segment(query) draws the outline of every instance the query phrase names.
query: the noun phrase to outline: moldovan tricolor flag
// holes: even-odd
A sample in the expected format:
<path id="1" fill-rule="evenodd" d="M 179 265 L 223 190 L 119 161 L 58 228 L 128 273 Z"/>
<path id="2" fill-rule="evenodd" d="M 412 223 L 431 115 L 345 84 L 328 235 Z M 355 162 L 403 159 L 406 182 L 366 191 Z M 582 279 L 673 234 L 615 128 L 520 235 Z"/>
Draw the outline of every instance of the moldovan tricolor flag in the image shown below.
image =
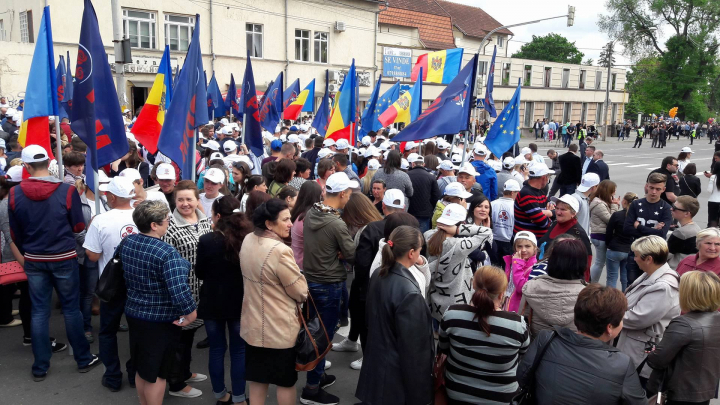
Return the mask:
<path id="1" fill-rule="evenodd" d="M 43 11 L 38 35 L 26 88 L 23 116 L 18 141 L 23 146 L 35 144 L 41 146 L 47 151 L 50 159 L 54 159 L 50 143 L 49 123 L 48 116 L 58 116 L 58 104 L 56 74 L 54 63 L 54 56 L 52 35 L 49 6 L 46 6 Z"/>
<path id="2" fill-rule="evenodd" d="M 315 88 L 315 79 L 313 79 L 299 95 L 285 109 L 283 113 L 283 119 L 296 120 L 302 111 L 313 113 Z"/>
<path id="3" fill-rule="evenodd" d="M 423 73 L 421 73 L 423 80 L 427 82 L 448 84 L 458 75 L 461 65 L 463 53 L 463 48 L 452 49 L 433 52 L 419 56 L 413 69 L 411 76 L 411 81 L 416 81 L 421 68 Z"/>
<path id="4" fill-rule="evenodd" d="M 353 139 L 354 139 L 352 127 L 355 123 L 357 110 L 356 106 L 357 102 L 356 91 L 357 81 L 354 57 L 351 66 L 345 77 L 340 89 L 336 95 L 326 133 L 325 138 L 331 138 L 336 141 L 340 139 L 346 139 L 349 143 L 354 144 Z"/>
<path id="5" fill-rule="evenodd" d="M 139 142 L 152 154 L 157 153 L 157 144 L 164 121 L 166 110 L 171 101 L 173 92 L 172 85 L 172 72 L 170 62 L 169 46 L 167 44 L 160 63 L 156 77 L 145 104 L 142 109 L 133 126 L 131 131 Z"/>
<path id="6" fill-rule="evenodd" d="M 395 103 L 394 103 L 378 117 L 378 120 L 384 127 L 397 122 L 401 122 L 407 125 L 414 121 L 422 112 L 422 81 L 418 80 L 410 90 L 401 95 Z M 423 69 L 421 68 L 419 73 L 422 75 Z"/>

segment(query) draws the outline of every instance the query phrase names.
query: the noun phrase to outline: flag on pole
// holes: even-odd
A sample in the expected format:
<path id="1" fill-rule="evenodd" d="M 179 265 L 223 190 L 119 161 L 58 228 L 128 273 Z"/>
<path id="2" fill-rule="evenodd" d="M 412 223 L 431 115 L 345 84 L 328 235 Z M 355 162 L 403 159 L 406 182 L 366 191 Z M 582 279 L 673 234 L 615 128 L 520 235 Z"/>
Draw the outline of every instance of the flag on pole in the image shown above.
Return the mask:
<path id="1" fill-rule="evenodd" d="M 57 116 L 59 111 L 58 103 L 62 95 L 58 94 L 56 71 L 54 63 L 54 55 L 51 24 L 49 6 L 44 7 L 27 83 L 25 97 L 25 101 L 20 128 L 18 142 L 23 146 L 35 144 L 43 147 L 48 153 L 49 159 L 54 159 L 50 141 L 49 123 L 48 116 Z"/>
<path id="2" fill-rule="evenodd" d="M 244 120 L 244 126 L 245 130 L 244 137 L 244 143 L 248 146 L 255 156 L 262 156 L 264 152 L 263 145 L 262 128 L 260 123 L 259 104 L 257 98 L 254 76 L 251 63 L 250 50 L 247 51 L 247 62 L 243 84 L 242 92 L 245 103 L 243 107 L 245 115 Z"/>
<path id="3" fill-rule="evenodd" d="M 426 139 L 437 135 L 456 134 L 461 131 L 468 130 L 470 114 L 472 93 L 474 88 L 478 56 L 476 54 L 465 66 L 453 81 L 446 87 L 435 101 L 413 122 L 392 139 L 397 142 Z"/>
<path id="4" fill-rule="evenodd" d="M 444 50 L 424 54 L 419 56 L 411 74 L 411 81 L 417 81 L 419 77 L 423 77 L 422 81 L 445 84 L 449 83 L 457 76 L 461 66 L 463 52 L 463 48 L 458 48 L 454 49 Z"/>
<path id="5" fill-rule="evenodd" d="M 484 101 L 484 108 L 489 114 L 493 118 L 497 117 L 496 109 L 494 103 L 493 94 L 494 83 L 495 61 L 497 47 L 495 46 L 490 66 L 487 80 L 486 91 Z"/>
<path id="6" fill-rule="evenodd" d="M 131 130 L 139 142 L 152 154 L 156 154 L 158 141 L 162 128 L 167 109 L 172 99 L 173 90 L 172 87 L 172 70 L 170 64 L 169 46 L 166 45 L 154 82 L 147 99 Z"/>
<path id="7" fill-rule="evenodd" d="M 400 86 L 400 82 L 396 81 L 383 95 L 379 97 L 376 106 L 375 110 L 373 112 L 373 119 L 371 127 L 367 129 L 369 130 L 376 131 L 383 127 L 378 118 L 385 111 L 394 103 L 398 100 L 399 96 Z"/>
<path id="8" fill-rule="evenodd" d="M 240 110 L 239 99 L 237 96 L 237 90 L 233 75 L 231 74 L 230 86 L 229 87 L 225 99 L 225 115 L 234 115 L 237 119 L 242 120 L 242 111 Z"/>
<path id="9" fill-rule="evenodd" d="M 375 112 L 377 105 L 381 85 L 382 77 L 382 73 L 377 80 L 376 85 L 372 92 L 364 110 L 361 115 L 360 122 L 360 127 L 358 131 L 358 137 L 361 138 L 365 136 L 368 132 L 372 130 L 373 121 L 377 118 Z"/>
<path id="10" fill-rule="evenodd" d="M 92 191 L 94 187 L 94 171 L 124 156 L 128 150 L 128 144 L 124 124 L 113 77 L 100 33 L 96 14 L 91 0 L 85 0 L 81 28 L 75 76 L 76 80 L 72 102 L 71 129 L 87 144 L 88 166 L 86 182 Z"/>
<path id="11" fill-rule="evenodd" d="M 195 168 L 195 157 L 192 153 L 195 140 L 195 129 L 200 126 L 205 125 L 208 121 L 206 101 L 207 100 L 206 89 L 200 44 L 200 15 L 195 16 L 195 26 L 183 67 L 174 90 L 172 102 L 170 103 L 166 114 L 169 119 L 163 126 L 158 143 L 158 149 L 178 165 L 181 171 L 182 179 L 191 179 Z M 230 92 L 228 98 L 232 97 Z"/>
<path id="12" fill-rule="evenodd" d="M 329 91 L 328 87 L 329 81 L 329 71 L 330 70 L 326 69 L 325 82 L 325 92 L 312 124 L 312 127 L 316 129 L 319 134 L 324 137 L 328 126 L 329 102 Z"/>
<path id="13" fill-rule="evenodd" d="M 513 96 L 501 113 L 497 118 L 490 128 L 484 142 L 488 149 L 496 156 L 501 156 L 520 140 L 521 131 L 520 122 L 520 112 L 521 82 L 518 78 L 518 86 Z"/>
<path id="14" fill-rule="evenodd" d="M 74 79 L 72 73 L 70 61 L 70 56 L 69 51 L 67 51 L 66 64 L 66 76 L 64 84 L 65 87 L 64 92 L 64 96 L 62 102 L 62 107 L 67 113 L 69 119 L 72 109 L 72 103 L 74 84 Z"/>
<path id="15" fill-rule="evenodd" d="M 259 119 L 261 123 L 261 126 L 271 133 L 275 133 L 277 125 L 280 121 L 281 117 L 282 107 L 283 72 L 280 72 L 276 79 L 268 88 L 264 96 L 263 102 L 261 103 L 260 108 Z"/>
<path id="16" fill-rule="evenodd" d="M 313 79 L 297 97 L 289 105 L 285 107 L 283 114 L 284 119 L 296 120 L 303 111 L 313 113 L 314 107 L 315 79 Z"/>
<path id="17" fill-rule="evenodd" d="M 418 116 L 422 113 L 422 81 L 418 80 L 411 89 L 402 94 L 393 104 L 377 118 L 383 127 L 397 122 L 407 125 L 416 120 Z M 420 67 L 420 76 L 424 70 Z"/>
<path id="18" fill-rule="evenodd" d="M 357 78 L 356 76 L 355 61 L 353 57 L 351 66 L 345 77 L 343 82 L 335 97 L 335 100 L 329 121 L 325 137 L 334 139 L 336 141 L 340 139 L 346 139 L 349 143 L 353 144 L 353 137 L 351 125 L 355 123 L 357 98 L 356 97 Z"/>
<path id="19" fill-rule="evenodd" d="M 300 88 L 299 79 L 296 79 L 283 93 L 283 98 L 282 111 L 284 112 L 287 107 L 296 100 L 300 92 Z M 283 119 L 288 119 L 290 118 L 285 118 L 283 113 Z"/>
<path id="20" fill-rule="evenodd" d="M 221 117 L 225 115 L 224 101 L 216 79 L 213 72 L 209 85 L 207 93 L 208 93 L 208 113 L 209 117 L 212 117 L 214 112 L 214 117 L 217 118 Z"/>
<path id="21" fill-rule="evenodd" d="M 69 118 L 69 114 L 64 108 L 62 103 L 65 98 L 66 82 L 67 78 L 66 69 L 67 66 L 63 55 L 60 55 L 58 64 L 56 70 L 57 96 L 58 100 L 58 115 L 60 119 Z"/>

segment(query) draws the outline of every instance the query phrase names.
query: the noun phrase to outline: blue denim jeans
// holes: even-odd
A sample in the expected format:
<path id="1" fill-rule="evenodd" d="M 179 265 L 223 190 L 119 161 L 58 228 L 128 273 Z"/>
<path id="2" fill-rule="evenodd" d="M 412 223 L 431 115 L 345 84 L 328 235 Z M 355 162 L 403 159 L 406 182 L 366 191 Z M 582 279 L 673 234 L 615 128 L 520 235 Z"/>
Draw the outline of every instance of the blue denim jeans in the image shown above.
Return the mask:
<path id="1" fill-rule="evenodd" d="M 107 384 L 116 389 L 121 389 L 123 373 L 121 369 L 118 351 L 118 343 L 117 334 L 125 308 L 126 298 L 107 303 L 103 302 L 100 303 L 100 331 L 98 336 L 99 340 L 99 355 L 102 362 L 105 367 L 105 371 L 103 378 Z M 135 372 L 131 358 L 125 363 L 129 381 L 135 381 Z"/>
<path id="2" fill-rule="evenodd" d="M 342 298 L 342 292 L 345 281 L 328 284 L 324 284 L 308 282 L 309 292 L 314 302 L 320 317 L 327 331 L 330 341 L 334 338 L 335 328 L 338 323 Z M 315 368 L 307 373 L 307 386 L 313 388 L 317 387 L 325 370 L 325 359 L 322 359 Z M 309 300 L 305 305 L 309 305 L 310 315 L 310 319 L 316 315 L 315 308 Z"/>
<path id="3" fill-rule="evenodd" d="M 92 304 L 95 294 L 95 292 L 99 278 L 99 267 L 97 262 L 93 262 L 86 258 L 84 264 L 80 266 L 80 295 L 79 299 L 80 303 L 80 310 L 82 314 L 85 332 L 92 332 Z"/>
<path id="4" fill-rule="evenodd" d="M 417 219 L 419 223 L 419 228 L 421 232 L 423 234 L 430 229 L 431 222 L 431 218 L 424 218 L 418 217 Z"/>
<path id="5" fill-rule="evenodd" d="M 607 249 L 605 241 L 593 238 L 591 238 L 591 242 L 595 249 L 595 253 L 593 256 L 593 262 L 590 271 L 591 278 L 591 282 L 598 282 L 601 276 L 603 268 L 605 267 L 606 259 L 606 255 Z"/>
<path id="6" fill-rule="evenodd" d="M 607 275 L 606 285 L 610 287 L 617 288 L 618 275 L 620 278 L 621 286 L 623 291 L 627 288 L 627 280 L 626 265 L 628 258 L 628 254 L 623 252 L 614 251 L 610 249 L 607 249 L 606 257 Z"/>
<path id="7" fill-rule="evenodd" d="M 574 184 L 570 184 L 572 185 L 560 185 L 559 188 L 559 193 L 560 197 L 561 197 L 566 194 L 574 194 L 577 186 Z"/>
<path id="8" fill-rule="evenodd" d="M 29 291 L 31 300 L 31 329 L 32 347 L 35 360 L 31 371 L 38 376 L 47 373 L 52 355 L 51 343 L 49 337 L 49 320 L 51 313 L 52 291 L 54 287 L 62 306 L 68 340 L 73 350 L 75 360 L 79 367 L 86 367 L 92 360 L 89 344 L 84 336 L 83 321 L 79 308 L 79 266 L 76 258 L 55 262 L 36 262 L 26 261 L 24 268 L 28 278 Z"/>
<path id="9" fill-rule="evenodd" d="M 240 336 L 240 320 L 235 318 L 230 320 L 204 320 L 205 328 L 207 333 L 209 346 L 209 364 L 208 368 L 214 394 L 216 399 L 221 399 L 227 392 L 224 379 L 225 375 L 224 358 L 228 346 L 226 338 L 226 325 L 229 334 L 231 369 L 232 402 L 237 403 L 246 401 L 245 356 L 245 342 Z"/>
<path id="10" fill-rule="evenodd" d="M 625 268 L 626 268 L 626 283 L 624 290 L 643 274 L 643 272 L 636 263 L 634 259 L 634 252 L 630 251 L 627 255 L 627 260 Z"/>

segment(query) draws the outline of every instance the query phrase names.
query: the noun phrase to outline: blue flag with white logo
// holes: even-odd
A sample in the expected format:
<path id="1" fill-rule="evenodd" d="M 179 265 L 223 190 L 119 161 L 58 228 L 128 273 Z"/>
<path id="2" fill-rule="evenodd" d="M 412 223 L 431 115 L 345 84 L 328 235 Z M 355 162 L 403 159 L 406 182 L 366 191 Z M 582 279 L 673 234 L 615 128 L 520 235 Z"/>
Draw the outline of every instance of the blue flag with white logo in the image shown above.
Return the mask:
<path id="1" fill-rule="evenodd" d="M 256 90 L 250 56 L 250 52 L 248 49 L 247 58 L 247 62 L 243 84 L 242 97 L 245 103 L 243 107 L 245 115 L 244 129 L 245 127 L 244 141 L 255 156 L 262 156 L 264 152 L 263 146 L 262 129 L 260 121 L 259 104 L 257 98 Z"/>
<path id="2" fill-rule="evenodd" d="M 123 120 L 113 77 L 100 33 L 96 14 L 90 0 L 85 0 L 81 28 L 75 76 L 76 80 L 72 101 L 71 126 L 73 132 L 79 136 L 87 146 L 88 164 L 93 170 L 87 170 L 88 174 L 124 156 L 128 150 L 128 143 Z M 94 186 L 93 176 L 89 175 L 86 182 L 93 190 Z"/>
<path id="3" fill-rule="evenodd" d="M 475 82 L 477 62 L 478 55 L 476 54 L 434 101 L 418 118 L 407 126 L 397 135 L 392 140 L 396 142 L 426 139 L 437 135 L 456 134 L 462 131 L 468 130 L 471 105 L 471 100 Z"/>
<path id="4" fill-rule="evenodd" d="M 515 143 L 519 142 L 521 133 L 520 126 L 520 105 L 521 83 L 518 78 L 518 86 L 513 96 L 501 113 L 494 122 L 490 128 L 484 142 L 487 148 L 496 156 L 501 156 L 512 147 Z"/>
<path id="5" fill-rule="evenodd" d="M 328 87 L 329 79 L 329 70 L 326 69 L 325 82 L 325 91 L 320 105 L 313 120 L 312 125 L 321 136 L 325 137 L 328 125 L 328 121 L 330 108 L 329 101 L 329 91 Z"/>
<path id="6" fill-rule="evenodd" d="M 484 100 L 484 109 L 488 111 L 489 115 L 494 118 L 497 117 L 497 114 L 494 103 L 493 94 L 492 96 L 494 85 L 495 61 L 497 47 L 495 46 L 491 62 L 487 81 L 486 92 Z"/>
<path id="7" fill-rule="evenodd" d="M 225 107 L 225 115 L 234 115 L 238 120 L 242 120 L 242 110 L 239 103 L 240 101 L 237 96 L 237 88 L 234 80 L 234 76 L 231 74 L 230 86 L 229 86 L 224 103 Z"/>
<path id="8" fill-rule="evenodd" d="M 216 79 L 213 72 L 208 88 L 207 92 L 208 96 L 208 116 L 213 117 L 219 118 L 224 116 L 225 112 L 224 101 Z"/>
<path id="9" fill-rule="evenodd" d="M 195 26 L 189 48 L 186 55 L 183 67 L 176 81 L 172 100 L 167 110 L 164 124 L 158 142 L 158 149 L 178 165 L 181 171 L 182 179 L 191 179 L 195 168 L 195 156 L 192 155 L 193 145 L 195 141 L 195 129 L 208 123 L 207 94 L 200 45 L 200 16 L 196 15 Z"/>
<path id="10" fill-rule="evenodd" d="M 283 72 L 280 72 L 277 78 L 267 90 L 259 111 L 259 121 L 261 122 L 261 126 L 271 133 L 275 133 L 277 125 L 280 121 L 281 117 L 283 97 Z"/>
<path id="11" fill-rule="evenodd" d="M 299 79 L 296 79 L 283 93 L 283 99 L 282 112 L 297 98 L 300 93 L 300 86 Z"/>
<path id="12" fill-rule="evenodd" d="M 65 97 L 65 90 L 66 88 L 65 83 L 67 78 L 66 71 L 66 65 L 65 61 L 64 56 L 60 55 L 59 58 L 59 62 L 56 69 L 56 75 L 58 106 L 58 115 L 60 119 L 69 118 L 69 115 L 65 109 L 62 103 Z"/>

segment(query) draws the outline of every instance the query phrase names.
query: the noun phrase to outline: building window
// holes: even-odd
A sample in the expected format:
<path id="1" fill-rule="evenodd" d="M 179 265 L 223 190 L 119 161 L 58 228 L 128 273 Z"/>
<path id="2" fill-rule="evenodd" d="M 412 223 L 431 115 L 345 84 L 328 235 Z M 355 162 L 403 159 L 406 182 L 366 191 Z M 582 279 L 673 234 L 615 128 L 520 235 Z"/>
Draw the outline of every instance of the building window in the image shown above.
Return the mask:
<path id="1" fill-rule="evenodd" d="M 562 78 L 562 88 L 568 88 L 569 86 L 569 81 L 570 69 L 563 69 Z"/>
<path id="2" fill-rule="evenodd" d="M 595 83 L 595 89 L 597 90 L 601 89 L 602 77 L 602 71 L 598 71 L 596 72 Z"/>
<path id="3" fill-rule="evenodd" d="M 553 118 L 553 103 L 551 102 L 546 102 L 545 105 L 545 117 L 548 121 Z"/>
<path id="4" fill-rule="evenodd" d="M 165 14 L 165 44 L 168 45 L 171 51 L 187 51 L 192 35 L 194 29 L 195 17 Z"/>
<path id="5" fill-rule="evenodd" d="M 488 65 L 489 65 L 488 61 L 479 61 L 478 76 L 482 77 L 486 75 L 487 73 Z"/>
<path id="6" fill-rule="evenodd" d="M 310 30 L 305 30 L 295 29 L 295 60 L 299 61 L 310 62 Z"/>
<path id="7" fill-rule="evenodd" d="M 584 89 L 585 87 L 585 83 L 587 75 L 587 71 L 585 70 L 581 70 L 580 73 L 579 83 L 579 87 L 580 89 Z"/>
<path id="8" fill-rule="evenodd" d="M 532 74 L 532 66 L 530 65 L 525 65 L 524 68 L 524 81 L 523 85 L 526 86 L 531 86 Z"/>
<path id="9" fill-rule="evenodd" d="M 572 103 L 568 102 L 564 103 L 563 115 L 562 122 L 569 122 L 571 115 L 572 107 Z"/>
<path id="10" fill-rule="evenodd" d="M 587 120 L 588 107 L 588 103 L 584 102 L 583 104 L 582 102 L 581 115 L 581 119 L 580 117 L 581 122 L 585 123 Z"/>
<path id="11" fill-rule="evenodd" d="M 34 32 L 33 28 L 32 11 L 28 10 L 19 13 L 19 18 L 21 38 L 21 42 L 26 43 L 34 43 Z"/>
<path id="12" fill-rule="evenodd" d="M 613 103 L 612 106 L 612 117 L 610 122 L 613 122 L 611 123 L 617 122 L 618 108 L 618 103 Z"/>
<path id="13" fill-rule="evenodd" d="M 614 72 L 611 76 L 611 90 L 616 90 L 616 84 L 617 74 L 615 73 Z"/>
<path id="14" fill-rule="evenodd" d="M 544 70 L 544 75 L 543 86 L 547 88 L 549 88 L 551 84 L 551 78 L 552 68 L 550 67 L 545 67 Z"/>
<path id="15" fill-rule="evenodd" d="M 259 58 L 263 58 L 263 25 L 257 24 L 248 23 L 246 26 L 246 44 L 247 48 L 250 52 L 251 57 Z"/>
<path id="16" fill-rule="evenodd" d="M 533 123 L 532 118 L 533 120 L 534 112 L 534 103 L 532 102 L 525 102 L 524 121 L 524 126 L 527 127 L 532 127 Z"/>
<path id="17" fill-rule="evenodd" d="M 314 32 L 314 61 L 317 63 L 328 63 L 328 32 Z"/>
<path id="18" fill-rule="evenodd" d="M 595 125 L 599 125 L 603 123 L 603 115 L 604 103 L 597 103 L 596 117 L 596 121 Z"/>
<path id="19" fill-rule="evenodd" d="M 131 47 L 146 49 L 156 49 L 156 17 L 155 13 L 149 12 L 123 9 L 123 34 L 125 38 L 129 38 Z"/>
<path id="20" fill-rule="evenodd" d="M 509 84 L 510 74 L 511 64 L 509 63 L 503 63 L 502 66 L 502 85 L 507 85 Z"/>
<path id="21" fill-rule="evenodd" d="M 7 40 L 6 35 L 4 28 L 4 22 L 1 18 L 0 20 L 0 41 L 5 41 Z"/>
<path id="22" fill-rule="evenodd" d="M 503 48 L 504 46 L 504 42 L 505 38 L 501 36 L 497 36 L 497 44 L 498 48 Z"/>

